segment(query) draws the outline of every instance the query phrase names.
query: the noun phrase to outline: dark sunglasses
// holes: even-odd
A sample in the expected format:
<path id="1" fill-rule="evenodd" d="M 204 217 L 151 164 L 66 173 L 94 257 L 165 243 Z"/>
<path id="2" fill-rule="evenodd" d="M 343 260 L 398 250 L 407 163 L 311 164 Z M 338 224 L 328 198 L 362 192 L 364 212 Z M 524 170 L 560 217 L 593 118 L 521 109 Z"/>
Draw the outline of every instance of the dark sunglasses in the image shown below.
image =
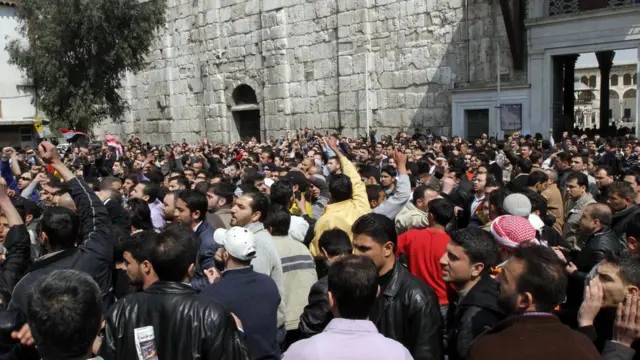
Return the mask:
<path id="1" fill-rule="evenodd" d="M 27 181 L 31 181 L 33 179 L 26 177 L 20 177 L 21 180 Z"/>

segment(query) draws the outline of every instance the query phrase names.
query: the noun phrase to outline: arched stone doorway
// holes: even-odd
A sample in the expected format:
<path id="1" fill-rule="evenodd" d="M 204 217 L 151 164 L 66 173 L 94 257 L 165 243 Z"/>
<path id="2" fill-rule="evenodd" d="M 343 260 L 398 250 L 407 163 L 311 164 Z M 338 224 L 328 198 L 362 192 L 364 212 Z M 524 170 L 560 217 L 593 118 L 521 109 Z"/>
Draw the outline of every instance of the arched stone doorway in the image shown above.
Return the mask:
<path id="1" fill-rule="evenodd" d="M 245 84 L 240 84 L 233 90 L 232 97 L 235 104 L 231 109 L 234 121 L 240 140 L 247 141 L 254 138 L 259 142 L 261 141 L 260 130 L 260 112 L 257 97 L 254 89 Z"/>

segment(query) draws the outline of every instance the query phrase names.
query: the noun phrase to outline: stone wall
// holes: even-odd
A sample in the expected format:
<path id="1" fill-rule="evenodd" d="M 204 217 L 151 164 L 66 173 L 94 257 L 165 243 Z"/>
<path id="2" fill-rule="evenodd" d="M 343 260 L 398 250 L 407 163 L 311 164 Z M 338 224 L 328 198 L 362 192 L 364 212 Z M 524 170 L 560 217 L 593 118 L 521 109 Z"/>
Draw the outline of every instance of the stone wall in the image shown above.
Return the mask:
<path id="1" fill-rule="evenodd" d="M 421 126 L 430 127 L 438 133 L 449 134 L 451 119 L 451 90 L 458 87 L 495 85 L 497 41 L 502 49 L 502 80 L 522 82 L 523 76 L 512 70 L 509 48 L 498 1 L 492 0 L 168 0 L 167 22 L 149 56 L 149 67 L 145 72 L 127 75 L 124 93 L 132 108 L 120 122 L 103 124 L 98 132 L 109 132 L 122 136 L 134 134 L 146 141 L 161 143 L 184 138 L 194 140 L 205 135 L 213 140 L 232 141 L 240 138 L 230 109 L 234 104 L 233 91 L 239 84 L 247 84 L 255 90 L 261 115 L 262 136 L 275 136 L 300 127 L 316 128 L 320 131 L 337 130 L 348 136 L 364 135 L 367 122 L 367 100 L 371 125 L 384 134 Z"/>

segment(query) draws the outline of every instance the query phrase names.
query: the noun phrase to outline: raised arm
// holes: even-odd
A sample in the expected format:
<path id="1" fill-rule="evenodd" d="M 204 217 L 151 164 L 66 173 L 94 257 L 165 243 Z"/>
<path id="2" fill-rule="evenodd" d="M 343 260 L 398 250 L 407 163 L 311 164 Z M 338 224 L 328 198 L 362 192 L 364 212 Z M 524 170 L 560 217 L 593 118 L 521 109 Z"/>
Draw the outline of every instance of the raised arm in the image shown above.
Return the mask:
<path id="1" fill-rule="evenodd" d="M 55 148 L 51 143 L 43 142 L 38 147 L 39 155 L 45 162 L 53 167 L 67 183 L 74 202 L 77 208 L 82 228 L 83 243 L 87 250 L 94 253 L 99 259 L 111 263 L 113 258 L 113 245 L 110 238 L 110 229 L 111 223 L 105 206 L 95 193 L 83 180 L 76 178 L 73 172 L 63 164 Z"/>
<path id="2" fill-rule="evenodd" d="M 345 157 L 341 152 L 338 146 L 336 138 L 330 136 L 327 141 L 329 148 L 335 152 L 339 157 L 343 173 L 350 178 L 352 185 L 352 199 L 361 209 L 365 210 L 370 208 L 366 191 L 366 187 L 361 178 L 357 170 L 350 160 Z"/>
<path id="3" fill-rule="evenodd" d="M 394 152 L 394 158 L 396 162 L 398 170 L 398 180 L 395 193 L 372 211 L 372 212 L 384 215 L 393 220 L 406 204 L 411 195 L 411 185 L 406 166 L 407 160 L 406 155 L 396 149 Z"/>
<path id="4" fill-rule="evenodd" d="M 0 208 L 7 220 L 10 229 L 4 242 L 7 254 L 1 267 L 0 276 L 0 293 L 3 305 L 5 306 L 9 304 L 13 289 L 17 283 L 24 275 L 29 265 L 30 257 L 30 237 L 21 217 L 13 204 L 7 194 L 8 187 L 4 179 L 0 178 Z"/>

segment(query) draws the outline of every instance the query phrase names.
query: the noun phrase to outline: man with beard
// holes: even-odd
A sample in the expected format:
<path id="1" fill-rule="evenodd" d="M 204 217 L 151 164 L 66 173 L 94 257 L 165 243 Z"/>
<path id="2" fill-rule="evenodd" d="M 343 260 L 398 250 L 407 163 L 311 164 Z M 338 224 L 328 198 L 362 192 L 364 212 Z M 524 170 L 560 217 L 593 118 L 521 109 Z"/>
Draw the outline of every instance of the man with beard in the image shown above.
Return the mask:
<path id="1" fill-rule="evenodd" d="M 159 234 L 155 234 L 142 244 L 141 252 L 148 260 L 158 280 L 152 283 L 143 272 L 145 282 L 151 282 L 145 290 L 127 296 L 116 303 L 107 313 L 104 341 L 98 354 L 105 359 L 136 359 L 140 344 L 134 334 L 143 331 L 148 334 L 145 343 L 155 347 L 156 353 L 168 359 L 246 359 L 247 354 L 243 348 L 241 338 L 233 317 L 218 301 L 199 295 L 189 284 L 191 280 L 198 250 L 198 240 L 193 230 L 186 226 L 176 225 Z"/>
<path id="2" fill-rule="evenodd" d="M 143 246 L 145 241 L 150 241 L 150 237 L 155 236 L 154 232 L 142 231 L 125 238 L 118 244 L 118 249 L 122 252 L 123 262 L 116 265 L 118 269 L 126 271 L 127 278 L 134 291 L 138 291 L 146 289 L 158 279 L 148 258 L 142 251 Z"/>
<path id="3" fill-rule="evenodd" d="M 176 222 L 188 226 L 198 235 L 200 245 L 198 257 L 197 267 L 192 284 L 194 288 L 201 290 L 208 285 L 205 277 L 203 271 L 215 267 L 215 255 L 219 247 L 214 241 L 213 237 L 215 229 L 210 226 L 206 221 L 207 200 L 205 195 L 196 190 L 187 189 L 177 193 L 175 203 Z"/>
<path id="4" fill-rule="evenodd" d="M 269 276 L 275 281 L 281 298 L 281 302 L 278 311 L 278 341 L 280 344 L 284 340 L 286 333 L 284 326 L 286 317 L 285 307 L 284 280 L 283 269 L 282 264 L 271 235 L 264 226 L 264 221 L 268 215 L 269 205 L 269 199 L 263 194 L 256 190 L 252 190 L 244 193 L 236 199 L 234 204 L 231 210 L 232 216 L 230 223 L 232 227 L 238 226 L 246 228 L 253 233 L 255 237 L 256 257 L 252 259 L 251 264 L 256 272 L 262 273 Z M 217 257 L 221 258 L 219 250 Z"/>
<path id="5" fill-rule="evenodd" d="M 176 219 L 176 211 L 175 204 L 177 191 L 169 191 L 163 199 L 162 210 L 162 215 L 166 222 L 167 223 L 173 223 Z"/>
<path id="6" fill-rule="evenodd" d="M 474 360 L 496 359 L 496 349 L 500 349 L 500 358 L 527 360 L 593 360 L 601 358 L 595 346 L 584 336 L 564 325 L 552 312 L 565 298 L 567 282 L 564 266 L 552 249 L 541 246 L 518 246 L 496 279 L 500 288 L 498 303 L 508 317 L 477 338 L 470 347 L 467 359 Z"/>
<path id="7" fill-rule="evenodd" d="M 209 186 L 206 194 L 208 202 L 208 210 L 206 216 L 208 223 L 216 229 L 229 229 L 231 220 L 231 209 L 233 205 L 233 198 L 235 190 L 235 186 L 226 182 L 220 182 Z"/>

